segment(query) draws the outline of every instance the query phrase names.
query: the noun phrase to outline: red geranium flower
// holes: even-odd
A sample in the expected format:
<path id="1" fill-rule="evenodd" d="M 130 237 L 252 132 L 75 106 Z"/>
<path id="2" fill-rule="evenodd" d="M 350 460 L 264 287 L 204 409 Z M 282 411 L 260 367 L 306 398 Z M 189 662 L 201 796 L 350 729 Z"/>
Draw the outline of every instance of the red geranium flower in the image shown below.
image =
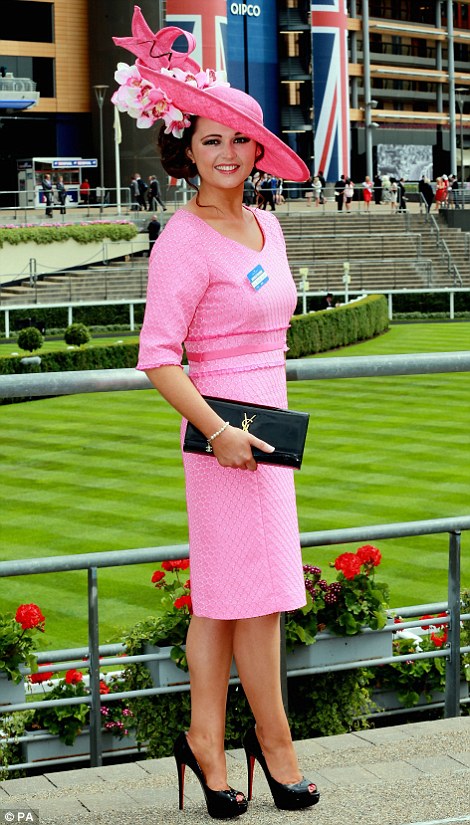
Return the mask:
<path id="1" fill-rule="evenodd" d="M 434 645 L 439 648 L 445 645 L 447 642 L 448 634 L 446 629 L 439 634 L 437 633 L 431 633 L 430 637 Z"/>
<path id="2" fill-rule="evenodd" d="M 336 558 L 334 565 L 336 569 L 342 572 L 346 579 L 350 580 L 360 573 L 361 567 L 361 563 L 357 555 L 352 553 L 344 553 Z"/>
<path id="3" fill-rule="evenodd" d="M 192 600 L 190 595 L 184 595 L 177 598 L 174 602 L 174 606 L 178 609 L 182 608 L 187 607 L 190 613 L 192 613 Z"/>
<path id="4" fill-rule="evenodd" d="M 184 583 L 183 587 L 186 589 L 190 589 L 191 585 L 190 583 L 190 579 L 189 579 Z"/>
<path id="5" fill-rule="evenodd" d="M 100 681 L 100 694 L 104 695 L 110 693 L 110 688 L 106 683 L 105 681 L 101 680 Z"/>
<path id="6" fill-rule="evenodd" d="M 361 564 L 370 565 L 375 567 L 379 565 L 382 558 L 381 553 L 379 549 L 372 545 L 365 545 L 358 548 L 356 554 L 361 562 Z"/>
<path id="7" fill-rule="evenodd" d="M 53 677 L 54 673 L 53 671 L 46 671 L 44 672 L 39 672 L 30 674 L 28 678 L 30 682 L 34 684 L 38 684 L 49 681 Z M 50 663 L 44 663 L 47 664 L 52 664 Z"/>
<path id="8" fill-rule="evenodd" d="M 79 671 L 75 669 L 71 669 L 66 672 L 65 677 L 65 683 L 74 685 L 78 683 L 83 680 L 83 674 Z"/>
<path id="9" fill-rule="evenodd" d="M 164 561 L 161 565 L 164 570 L 171 572 L 177 570 L 186 570 L 189 566 L 189 559 L 183 560 Z"/>
<path id="10" fill-rule="evenodd" d="M 435 617 L 430 614 L 426 614 L 420 617 L 423 620 L 429 619 L 433 619 Z M 421 628 L 422 629 L 429 632 L 430 626 L 431 625 L 427 624 L 426 625 L 422 625 Z"/>
<path id="11" fill-rule="evenodd" d="M 161 571 L 158 570 L 154 572 L 152 576 L 151 581 L 155 584 L 159 582 L 165 577 L 165 573 Z"/>
<path id="12" fill-rule="evenodd" d="M 15 619 L 21 625 L 24 630 L 36 628 L 42 632 L 44 632 L 45 618 L 37 605 L 33 604 L 24 604 L 19 606 L 16 612 Z"/>

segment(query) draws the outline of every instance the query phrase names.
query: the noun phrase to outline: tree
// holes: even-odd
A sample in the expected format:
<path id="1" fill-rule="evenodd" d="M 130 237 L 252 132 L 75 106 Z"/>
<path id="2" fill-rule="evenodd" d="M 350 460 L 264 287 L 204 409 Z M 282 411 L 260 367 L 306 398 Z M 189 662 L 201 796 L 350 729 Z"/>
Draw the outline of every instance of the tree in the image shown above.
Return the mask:
<path id="1" fill-rule="evenodd" d="M 18 337 L 18 345 L 20 349 L 27 351 L 32 352 L 41 348 L 44 340 L 40 331 L 35 327 L 26 327 L 19 332 Z"/>
<path id="2" fill-rule="evenodd" d="M 69 345 L 74 346 L 80 346 L 87 343 L 91 340 L 91 335 L 88 328 L 83 324 L 79 323 L 75 323 L 68 326 L 64 335 L 65 342 Z"/>

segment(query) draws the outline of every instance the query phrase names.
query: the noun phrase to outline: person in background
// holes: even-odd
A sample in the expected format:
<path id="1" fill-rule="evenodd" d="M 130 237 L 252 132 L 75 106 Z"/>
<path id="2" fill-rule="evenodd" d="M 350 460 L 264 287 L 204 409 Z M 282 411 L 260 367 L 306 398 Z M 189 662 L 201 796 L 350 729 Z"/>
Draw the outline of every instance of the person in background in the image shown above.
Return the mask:
<path id="1" fill-rule="evenodd" d="M 319 178 L 321 185 L 321 192 L 320 203 L 322 204 L 326 202 L 325 193 L 326 184 L 326 180 L 324 176 L 323 170 L 319 170 L 317 174 L 318 179 Z"/>
<path id="2" fill-rule="evenodd" d="M 138 181 L 135 174 L 131 179 L 130 185 L 131 201 L 131 211 L 140 211 L 141 207 L 140 196 L 140 191 Z"/>
<path id="3" fill-rule="evenodd" d="M 262 200 L 259 207 L 261 209 L 267 209 L 268 204 L 271 211 L 275 210 L 274 194 L 271 183 L 271 175 L 265 174 L 260 186 L 260 193 Z"/>
<path id="4" fill-rule="evenodd" d="M 434 193 L 433 188 L 428 177 L 423 176 L 421 186 L 421 193 L 423 197 L 426 206 L 426 210 L 429 215 L 432 204 L 434 200 Z"/>
<path id="5" fill-rule="evenodd" d="M 394 177 L 390 177 L 389 200 L 391 208 L 391 212 L 395 214 L 397 206 L 398 198 L 398 185 L 396 180 Z"/>
<path id="6" fill-rule="evenodd" d="M 285 203 L 285 198 L 283 194 L 283 179 L 278 177 L 277 182 L 277 186 L 275 196 L 275 202 L 277 205 L 281 205 Z"/>
<path id="7" fill-rule="evenodd" d="M 404 183 L 404 179 L 402 176 L 397 183 L 398 191 L 398 212 L 402 212 L 402 213 L 407 211 L 407 207 L 406 190 Z"/>
<path id="8" fill-rule="evenodd" d="M 374 186 L 370 178 L 367 174 L 362 185 L 363 191 L 363 199 L 365 207 L 365 211 L 370 211 L 370 203 L 372 199 Z"/>
<path id="9" fill-rule="evenodd" d="M 348 178 L 345 183 L 344 192 L 343 191 L 344 197 L 344 201 L 346 208 L 346 212 L 350 213 L 352 208 L 352 202 L 354 195 L 354 184 L 352 179 Z"/>
<path id="10" fill-rule="evenodd" d="M 157 211 L 157 205 L 160 205 L 163 211 L 167 210 L 166 206 L 163 201 L 161 197 L 160 188 L 158 180 L 155 175 L 149 175 L 149 183 L 147 193 L 147 197 L 149 205 L 149 211 Z"/>
<path id="11" fill-rule="evenodd" d="M 346 182 L 344 173 L 335 183 L 335 199 L 337 206 L 337 211 L 342 211 L 344 202 L 344 193 Z"/>
<path id="12" fill-rule="evenodd" d="M 457 176 L 451 175 L 449 176 L 448 199 L 449 207 L 456 209 L 460 209 L 459 196 L 459 185 Z"/>
<path id="13" fill-rule="evenodd" d="M 377 173 L 374 177 L 373 181 L 374 185 L 374 201 L 376 205 L 380 205 L 382 201 L 382 180 L 381 176 Z"/>
<path id="14" fill-rule="evenodd" d="M 150 256 L 155 243 L 160 233 L 161 225 L 156 214 L 153 214 L 151 219 L 148 224 L 147 228 L 149 239 L 149 256 Z"/>
<path id="15" fill-rule="evenodd" d="M 89 205 L 90 195 L 90 185 L 88 179 L 84 179 L 80 185 L 79 191 L 81 203 L 85 205 Z"/>
<path id="16" fill-rule="evenodd" d="M 318 176 L 314 176 L 313 181 L 313 192 L 315 204 L 317 208 L 322 202 L 322 185 L 320 180 Z"/>
<path id="17" fill-rule="evenodd" d="M 66 213 L 66 201 L 67 195 L 66 188 L 64 184 L 64 180 L 62 175 L 59 175 L 56 185 L 57 196 L 60 206 L 60 214 L 65 215 Z"/>
<path id="18" fill-rule="evenodd" d="M 157 138 L 162 167 L 171 178 L 200 179 L 193 198 L 173 214 L 155 243 L 149 262 L 148 290 L 137 367 L 182 417 L 182 440 L 189 420 L 208 440 L 204 456 L 183 451 L 189 531 L 192 614 L 186 644 L 191 690 L 191 720 L 188 730 L 180 732 L 174 744 L 180 805 L 183 809 L 185 768 L 193 770 L 203 790 L 209 815 L 224 820 L 244 814 L 249 803 L 245 796 L 228 785 L 224 743 L 228 684 L 233 657 L 256 724 L 240 734 L 247 759 L 250 799 L 255 759 L 261 765 L 277 808 L 293 810 L 309 807 L 320 800 L 316 785 L 301 775 L 282 698 L 280 671 L 280 613 L 306 604 L 292 470 L 255 462 L 252 446 L 271 454 L 273 447 L 242 428 L 225 423 L 205 399 L 211 395 L 283 407 L 287 406 L 285 360 L 286 332 L 297 303 L 297 292 L 288 263 L 282 229 L 273 213 L 243 205 L 244 182 L 257 164 L 274 175 L 301 182 L 308 177 L 308 168 L 292 150 L 264 126 L 261 108 L 254 98 L 220 81 L 214 71 L 203 72 L 188 53 L 197 46 L 193 35 L 177 28 L 151 33 L 138 7 L 134 8 L 133 31 L 142 33 L 139 38 L 114 38 L 115 44 L 137 52 L 141 81 L 154 87 L 143 100 L 142 116 L 164 119 Z M 112 97 L 120 106 L 133 105 L 132 74 L 116 72 L 120 88 Z M 171 49 L 178 36 L 188 44 L 186 52 Z M 156 110 L 151 95 L 167 102 L 168 111 Z M 203 77 L 203 87 L 184 82 L 187 77 Z M 183 344 L 188 362 L 188 373 L 181 368 Z M 174 110 L 181 116 L 175 124 Z"/>
<path id="19" fill-rule="evenodd" d="M 255 187 L 253 183 L 252 177 L 251 175 L 246 178 L 244 183 L 243 198 L 243 202 L 248 206 L 255 204 L 256 194 Z"/>
<path id="20" fill-rule="evenodd" d="M 310 176 L 304 187 L 304 196 L 307 202 L 307 206 L 311 206 L 314 194 L 313 178 L 314 177 Z"/>
<path id="21" fill-rule="evenodd" d="M 43 174 L 42 184 L 43 198 L 46 206 L 45 213 L 45 217 L 52 218 L 53 216 L 53 187 L 50 173 Z"/>
<path id="22" fill-rule="evenodd" d="M 447 197 L 448 191 L 446 182 L 442 176 L 438 176 L 436 180 L 436 188 L 435 197 L 436 211 L 439 211 L 447 206 Z"/>

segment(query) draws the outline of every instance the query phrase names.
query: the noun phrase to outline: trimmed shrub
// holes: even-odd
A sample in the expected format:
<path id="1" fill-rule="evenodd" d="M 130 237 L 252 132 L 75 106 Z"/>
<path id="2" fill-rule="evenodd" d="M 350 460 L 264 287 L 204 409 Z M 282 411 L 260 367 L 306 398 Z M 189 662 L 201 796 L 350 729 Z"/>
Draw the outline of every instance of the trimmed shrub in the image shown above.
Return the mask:
<path id="1" fill-rule="evenodd" d="M 287 338 L 287 343 L 289 347 L 288 358 L 298 358 L 331 350 L 374 337 L 386 331 L 389 326 L 387 301 L 384 295 L 372 295 L 353 303 L 330 310 L 322 310 L 307 315 L 293 316 Z"/>
<path id="2" fill-rule="evenodd" d="M 13 246 L 31 242 L 38 244 L 48 244 L 65 241 L 71 239 L 81 244 L 107 240 L 132 240 L 138 233 L 137 227 L 131 222 L 123 220 L 118 222 L 108 223 L 103 222 L 63 225 L 15 227 L 0 227 L 0 249 L 5 242 Z"/>
<path id="3" fill-rule="evenodd" d="M 68 345 L 77 346 L 81 346 L 87 343 L 91 340 L 91 335 L 89 330 L 84 324 L 78 323 L 73 323 L 67 327 L 64 336 L 64 340 Z"/>
<path id="4" fill-rule="evenodd" d="M 18 337 L 18 345 L 20 349 L 31 352 L 35 351 L 41 348 L 44 340 L 40 331 L 35 327 L 26 327 L 19 332 Z"/>

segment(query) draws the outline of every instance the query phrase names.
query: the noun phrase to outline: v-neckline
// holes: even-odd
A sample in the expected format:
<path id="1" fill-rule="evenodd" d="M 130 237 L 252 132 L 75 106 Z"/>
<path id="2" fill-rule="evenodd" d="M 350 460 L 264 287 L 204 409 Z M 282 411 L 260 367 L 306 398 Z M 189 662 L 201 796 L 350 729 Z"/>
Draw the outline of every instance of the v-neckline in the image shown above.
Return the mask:
<path id="1" fill-rule="evenodd" d="M 185 209 L 181 210 L 204 224 L 207 228 L 211 230 L 228 241 L 233 243 L 242 248 L 256 254 L 261 254 L 265 248 L 266 240 L 266 235 L 260 223 L 253 210 L 243 204 L 242 208 L 250 212 L 255 220 L 262 237 L 262 244 L 261 249 L 255 249 L 244 244 L 226 235 L 218 230 L 202 218 L 201 218 L 192 211 Z"/>

